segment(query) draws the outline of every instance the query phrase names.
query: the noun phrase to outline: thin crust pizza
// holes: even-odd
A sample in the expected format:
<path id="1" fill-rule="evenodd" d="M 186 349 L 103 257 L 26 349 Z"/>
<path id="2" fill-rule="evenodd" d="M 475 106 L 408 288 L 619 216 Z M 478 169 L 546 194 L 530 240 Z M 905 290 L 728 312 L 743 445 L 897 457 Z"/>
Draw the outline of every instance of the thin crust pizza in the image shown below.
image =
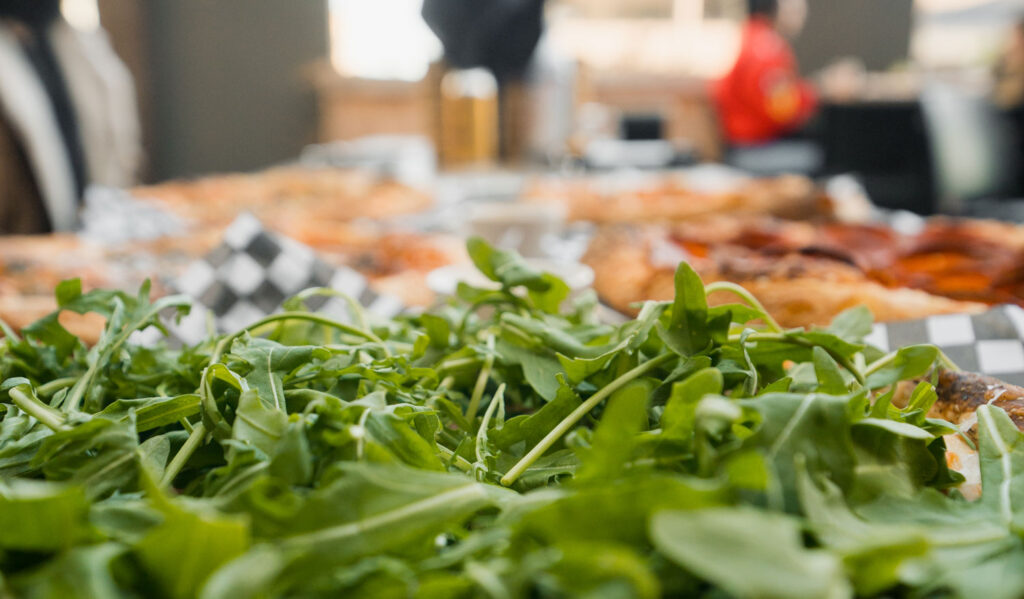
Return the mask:
<path id="1" fill-rule="evenodd" d="M 301 221 L 334 222 L 349 222 L 360 219 L 382 219 L 420 212 L 433 205 L 430 195 L 372 172 L 361 170 L 315 169 L 296 167 L 282 167 L 251 174 L 231 174 L 206 177 L 189 181 L 176 181 L 134 189 L 132 193 L 137 197 L 152 200 L 174 213 L 200 226 L 224 227 L 243 211 L 250 211 L 265 222 L 294 226 Z"/>
<path id="2" fill-rule="evenodd" d="M 673 175 L 660 175 L 635 181 L 612 180 L 596 177 L 573 179 L 540 179 L 529 184 L 522 195 L 525 201 L 535 203 L 556 203 L 565 205 L 568 220 L 601 223 L 616 223 L 683 222 L 715 215 L 749 216 L 766 215 L 795 219 L 829 218 L 835 213 L 836 205 L 810 178 L 794 175 L 757 179 L 739 179 L 728 184 L 705 187 L 693 183 L 683 174 Z"/>
<path id="3" fill-rule="evenodd" d="M 691 264 L 706 282 L 731 281 L 751 290 L 783 326 L 824 325 L 845 308 L 865 304 L 879 321 L 914 319 L 936 314 L 977 312 L 997 303 L 1024 303 L 1024 228 L 999 222 L 932 220 L 916 235 L 904 235 L 882 225 L 815 224 L 765 218 L 741 219 L 717 217 L 672 226 L 610 227 L 598 231 L 584 259 L 595 271 L 595 289 L 610 306 L 628 312 L 632 303 L 648 299 L 662 300 L 672 298 L 674 267 L 683 260 Z M 724 295 L 711 297 L 712 303 L 730 300 Z"/>

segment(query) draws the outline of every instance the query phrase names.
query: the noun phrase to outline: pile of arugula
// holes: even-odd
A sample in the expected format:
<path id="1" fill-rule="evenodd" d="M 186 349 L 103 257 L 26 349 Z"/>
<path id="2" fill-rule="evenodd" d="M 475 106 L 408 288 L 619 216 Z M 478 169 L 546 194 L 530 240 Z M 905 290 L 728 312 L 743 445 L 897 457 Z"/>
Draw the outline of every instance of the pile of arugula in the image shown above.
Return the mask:
<path id="1" fill-rule="evenodd" d="M 63 328 L 54 314 L 17 333 L 5 328 L 0 367 L 0 596 L 222 598 L 303 596 L 442 597 L 932 597 L 1021 597 L 1024 593 L 1024 445 L 1014 423 L 999 408 L 982 407 L 977 414 L 984 497 L 971 504 L 955 490 L 962 477 L 946 467 L 944 436 L 956 428 L 926 416 L 937 395 L 927 378 L 943 361 L 935 347 L 914 345 L 885 356 L 863 343 L 871 318 L 862 308 L 846 312 L 824 331 L 781 330 L 745 290 L 724 283 L 705 286 L 686 264 L 677 271 L 675 302 L 645 304 L 637 319 L 616 327 L 596 320 L 592 294 L 570 302 L 564 282 L 528 268 L 518 257 L 470 240 L 471 258 L 501 290 L 460 286 L 457 300 L 435 311 L 371 326 L 353 301 L 354 326 L 306 311 L 305 301 L 324 290 L 308 290 L 250 329 L 182 349 L 136 346 L 132 333 L 159 324 L 162 312 L 187 309 L 187 300 L 103 291 L 84 293 L 76 280 L 56 289 L 61 311 L 98 312 L 109 320 L 100 341 L 89 349 Z M 894 382 L 924 378 L 902 409 L 891 403 Z M 719 290 L 733 290 L 739 303 L 709 308 L 705 296 Z"/>

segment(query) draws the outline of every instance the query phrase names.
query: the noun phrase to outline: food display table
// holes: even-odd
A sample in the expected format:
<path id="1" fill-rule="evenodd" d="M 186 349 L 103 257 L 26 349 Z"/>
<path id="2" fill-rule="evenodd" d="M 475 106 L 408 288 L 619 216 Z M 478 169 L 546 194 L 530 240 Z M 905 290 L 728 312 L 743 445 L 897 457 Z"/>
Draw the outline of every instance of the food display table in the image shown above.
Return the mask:
<path id="1" fill-rule="evenodd" d="M 525 176 L 515 199 L 433 203 L 430 194 L 362 172 L 292 169 L 155 186 L 130 193 L 165 218 L 166 236 L 147 240 L 86 235 L 0 240 L 0 399 L 0 596 L 246 598 L 309 596 L 406 597 L 750 597 L 822 599 L 883 596 L 1018 597 L 1024 595 L 1021 507 L 1024 503 L 1024 390 L 1002 375 L 1024 375 L 1024 325 L 1021 227 L 988 221 L 881 219 L 867 207 L 804 179 L 703 179 L 698 171 L 612 178 Z M 215 311 L 200 342 L 166 338 L 198 299 L 176 292 L 199 257 L 213 283 L 270 268 L 287 245 L 349 269 L 328 287 L 303 290 L 247 322 L 226 327 Z M 581 258 L 594 269 L 594 291 L 553 273 Z M 381 317 L 366 284 L 379 293 L 395 292 L 407 308 Z M 458 264 L 473 266 L 440 293 L 428 274 Z M 524 258 L 501 243 L 546 254 Z M 225 244 L 243 257 L 218 255 Z"/>

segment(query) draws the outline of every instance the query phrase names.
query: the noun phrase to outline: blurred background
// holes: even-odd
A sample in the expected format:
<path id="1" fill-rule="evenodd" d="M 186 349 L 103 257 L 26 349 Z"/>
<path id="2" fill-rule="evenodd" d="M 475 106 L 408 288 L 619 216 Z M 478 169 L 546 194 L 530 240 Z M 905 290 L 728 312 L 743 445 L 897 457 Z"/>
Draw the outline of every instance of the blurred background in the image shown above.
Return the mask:
<path id="1" fill-rule="evenodd" d="M 445 71 L 443 45 L 423 20 L 421 0 L 245 1 L 241 0 L 199 1 L 63 0 L 62 11 L 76 28 L 105 27 L 117 52 L 131 70 L 139 92 L 147 162 L 142 176 L 150 181 L 217 171 L 254 169 L 293 157 L 308 143 L 353 139 L 383 133 L 422 135 L 440 146 L 438 98 Z M 510 128 L 506 160 L 529 159 L 531 151 L 554 155 L 576 151 L 573 135 L 607 135 L 616 129 L 612 121 L 651 117 L 648 134 L 689 147 L 696 159 L 715 159 L 722 155 L 703 82 L 724 74 L 736 57 L 745 3 L 726 0 L 552 0 L 544 6 L 546 28 L 524 74 L 528 102 L 542 111 Z M 864 123 L 905 111 L 907 144 L 915 126 L 912 104 L 920 104 L 928 83 L 947 85 L 966 102 L 985 98 L 992 88 L 994 69 L 1024 4 L 1013 0 L 810 0 L 805 27 L 792 41 L 803 74 L 823 86 L 826 113 L 834 103 L 863 114 Z M 836 120 L 858 115 L 836 114 Z"/>
<path id="2" fill-rule="evenodd" d="M 306 145 L 388 134 L 420 137 L 430 143 L 444 167 L 538 164 L 549 166 L 570 158 L 588 158 L 604 167 L 628 158 L 609 139 L 659 140 L 671 145 L 674 162 L 734 160 L 721 132 L 707 84 L 725 74 L 736 60 L 747 6 L 743 0 L 508 0 L 505 15 L 486 24 L 476 14 L 456 15 L 458 2 L 434 2 L 435 28 L 426 22 L 422 0 L 288 0 L 62 0 L 61 11 L 76 29 L 106 29 L 114 49 L 131 71 L 138 93 L 145 153 L 143 182 L 224 171 L 253 170 L 296 157 Z M 1019 194 L 1005 160 L 1013 143 L 993 98 L 998 63 L 1011 44 L 1024 4 L 1018 0 L 811 0 L 793 10 L 806 12 L 805 23 L 786 32 L 802 74 L 820 93 L 815 122 L 803 138 L 811 143 L 788 156 L 778 156 L 760 169 L 858 173 L 878 203 L 929 211 L 944 202 Z M 445 89 L 451 102 L 477 102 L 486 114 L 492 93 L 497 96 L 497 126 L 445 122 Z M 655 163 L 669 148 L 640 146 Z M 955 131 L 965 118 L 978 125 L 966 137 Z M 966 164 L 960 164 L 967 145 L 977 146 Z M 448 57 L 439 34 L 453 39 Z M 484 40 L 469 40 L 468 29 Z M 951 173 L 940 165 L 959 164 Z"/>
<path id="3" fill-rule="evenodd" d="M 329 264 L 355 269 L 380 292 L 398 295 L 406 305 L 428 305 L 464 274 L 434 271 L 465 262 L 464 236 L 474 233 L 535 258 L 583 267 L 584 253 L 600 245 L 595 229 L 629 224 L 646 249 L 635 270 L 700 257 L 695 247 L 742 246 L 771 267 L 783 250 L 853 269 L 876 285 L 924 288 L 957 299 L 1024 303 L 1024 229 L 970 226 L 984 244 L 953 243 L 939 215 L 1024 221 L 1024 0 L 0 0 L 0 235 L 0 306 L 0 317 L 46 314 L 55 281 L 77 275 L 89 286 L 127 287 L 155 275 L 158 293 L 197 286 L 181 282 L 193 262 L 215 249 L 239 214 L 253 214 L 268 230 L 310 247 Z M 674 227 L 664 243 L 653 241 L 650 226 Z M 741 231 L 724 242 L 706 240 L 706 232 Z M 892 260 L 909 260 L 906 275 L 893 275 Z M 214 271 L 242 280 L 220 257 Z M 581 288 L 595 278 L 578 267 Z M 281 291 L 265 302 L 270 311 L 284 295 Z"/>

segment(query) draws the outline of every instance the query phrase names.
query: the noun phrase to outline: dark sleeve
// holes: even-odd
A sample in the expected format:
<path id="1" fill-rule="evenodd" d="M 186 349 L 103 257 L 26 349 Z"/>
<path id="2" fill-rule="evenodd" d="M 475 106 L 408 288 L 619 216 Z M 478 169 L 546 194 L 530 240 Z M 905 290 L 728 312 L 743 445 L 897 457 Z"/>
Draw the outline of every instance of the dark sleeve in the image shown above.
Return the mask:
<path id="1" fill-rule="evenodd" d="M 9 124 L 0 115 L 0 235 L 15 234 L 34 234 L 51 232 L 51 228 L 36 181 L 32 173 L 28 159 Z"/>
<path id="2" fill-rule="evenodd" d="M 426 23 L 442 42 L 448 63 L 457 68 L 481 66 L 491 69 L 498 79 L 517 75 L 524 69 L 533 53 L 542 30 L 544 0 L 424 0 L 422 14 Z"/>

